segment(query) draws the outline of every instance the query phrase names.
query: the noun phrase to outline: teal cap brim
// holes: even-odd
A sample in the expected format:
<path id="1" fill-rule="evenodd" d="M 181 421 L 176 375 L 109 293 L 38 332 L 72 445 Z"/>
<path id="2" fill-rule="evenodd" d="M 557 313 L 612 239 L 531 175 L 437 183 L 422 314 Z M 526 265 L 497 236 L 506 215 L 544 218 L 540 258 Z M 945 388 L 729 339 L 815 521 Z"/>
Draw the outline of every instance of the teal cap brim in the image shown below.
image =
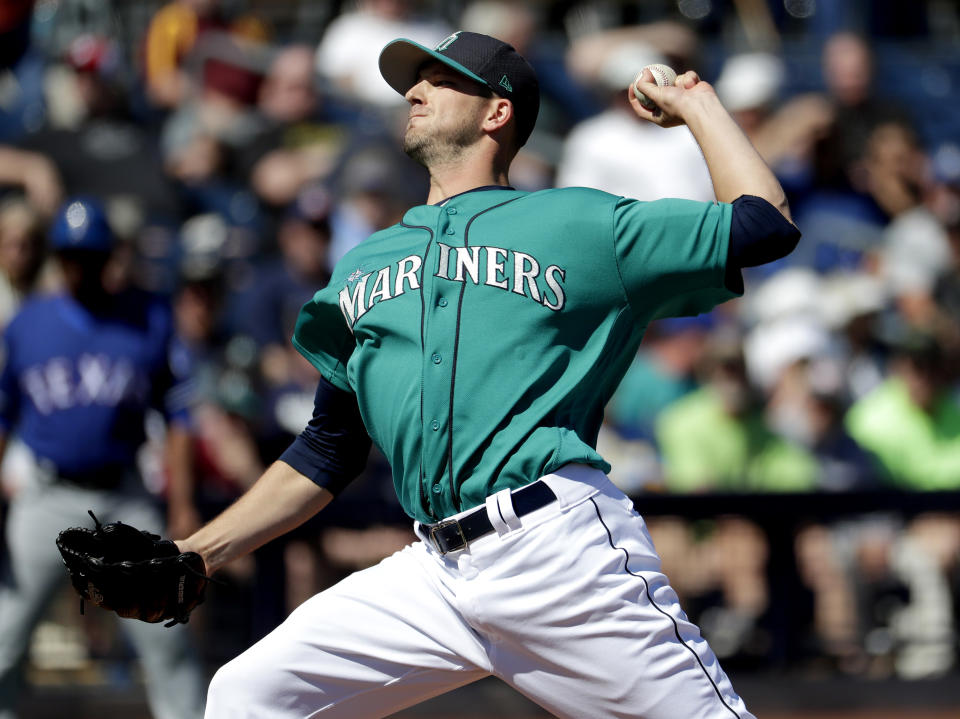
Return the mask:
<path id="1" fill-rule="evenodd" d="M 488 82 L 466 67 L 436 51 L 404 38 L 400 38 L 389 43 L 383 49 L 379 57 L 379 67 L 381 74 L 389 85 L 403 96 L 417 81 L 417 73 L 424 63 L 430 60 L 436 60 L 488 88 Z"/>

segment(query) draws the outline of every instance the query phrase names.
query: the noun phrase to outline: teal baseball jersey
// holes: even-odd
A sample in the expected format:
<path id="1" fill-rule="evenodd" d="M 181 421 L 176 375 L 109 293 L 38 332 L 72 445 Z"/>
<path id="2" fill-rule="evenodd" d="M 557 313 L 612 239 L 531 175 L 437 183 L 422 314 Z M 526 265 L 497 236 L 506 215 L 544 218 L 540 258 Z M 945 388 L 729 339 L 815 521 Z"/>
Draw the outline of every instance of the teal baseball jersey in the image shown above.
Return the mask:
<path id="1" fill-rule="evenodd" d="M 585 188 L 568 188 L 529 193 L 496 187 L 456 195 L 442 204 L 410 208 L 400 224 L 374 234 L 339 261 L 330 283 L 303 307 L 293 337 L 294 346 L 334 385 L 355 394 L 368 434 L 391 463 L 397 493 L 406 513 L 423 522 L 432 522 L 480 504 L 495 491 L 522 486 L 571 462 L 611 469 L 595 448 L 605 406 L 633 358 L 648 322 L 659 317 L 701 313 L 735 295 L 724 284 L 732 206 L 679 200 L 640 202 Z"/>

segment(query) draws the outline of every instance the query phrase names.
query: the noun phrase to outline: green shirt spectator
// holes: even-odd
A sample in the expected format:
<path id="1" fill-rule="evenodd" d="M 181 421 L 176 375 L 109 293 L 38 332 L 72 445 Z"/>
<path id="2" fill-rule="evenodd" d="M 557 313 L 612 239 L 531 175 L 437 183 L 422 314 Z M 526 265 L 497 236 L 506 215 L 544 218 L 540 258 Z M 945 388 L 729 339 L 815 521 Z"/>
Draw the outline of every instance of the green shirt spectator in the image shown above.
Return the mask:
<path id="1" fill-rule="evenodd" d="M 666 488 L 673 492 L 716 491 L 746 491 L 767 492 L 812 490 L 817 483 L 818 465 L 810 453 L 772 433 L 765 425 L 761 411 L 749 409 L 742 413 L 731 412 L 723 394 L 711 385 L 683 397 L 664 411 L 657 422 L 657 438 L 662 454 Z"/>
<path id="2" fill-rule="evenodd" d="M 925 387 L 914 387 L 917 382 L 930 384 L 935 378 L 918 376 L 916 365 L 911 364 L 904 368 L 908 376 L 901 373 L 891 377 L 852 406 L 845 417 L 848 432 L 864 447 L 874 453 L 887 481 L 896 487 L 922 491 L 960 488 L 960 406 L 948 393 L 936 392 L 925 407 L 918 400 L 917 390 L 924 391 Z"/>
<path id="3" fill-rule="evenodd" d="M 662 410 L 699 386 L 694 374 L 695 367 L 702 359 L 709 331 L 716 323 L 711 314 L 688 317 L 664 319 L 651 324 L 638 354 L 632 363 L 607 407 L 607 418 L 620 436 L 626 439 L 653 439 L 656 418 Z"/>

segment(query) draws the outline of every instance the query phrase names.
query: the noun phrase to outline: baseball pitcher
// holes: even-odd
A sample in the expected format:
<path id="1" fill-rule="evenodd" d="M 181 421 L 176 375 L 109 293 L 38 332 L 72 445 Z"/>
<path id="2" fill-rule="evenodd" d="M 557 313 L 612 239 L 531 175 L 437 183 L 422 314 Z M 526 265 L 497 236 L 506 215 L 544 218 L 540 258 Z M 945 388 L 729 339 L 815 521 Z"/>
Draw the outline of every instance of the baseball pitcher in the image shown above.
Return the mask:
<path id="1" fill-rule="evenodd" d="M 685 616 L 665 576 L 640 514 L 607 477 L 610 467 L 594 448 L 605 406 L 632 359 L 648 323 L 659 317 L 701 313 L 742 292 L 740 268 L 786 255 L 799 240 L 778 182 L 719 102 L 712 88 L 693 72 L 682 73 L 673 85 L 658 86 L 647 71 L 627 92 L 637 116 L 661 126 L 687 125 L 703 150 L 719 201 L 715 203 L 668 200 L 642 202 L 580 187 L 524 193 L 509 184 L 509 164 L 533 130 L 540 102 L 535 72 L 508 44 L 484 35 L 458 31 L 432 50 L 402 38 L 385 46 L 379 59 L 382 76 L 411 105 L 403 148 L 431 172 L 427 203 L 410 209 L 397 225 L 374 234 L 340 261 L 328 286 L 303 307 L 292 342 L 321 373 L 313 419 L 299 438 L 236 504 L 178 545 L 182 552 L 199 554 L 208 573 L 304 521 L 325 506 L 362 468 L 371 439 L 391 462 L 397 493 L 421 540 L 305 602 L 274 632 L 216 672 L 208 692 L 207 718 L 381 717 L 481 677 L 496 675 L 558 717 L 644 717 L 648 719 L 752 717 L 698 630 Z M 636 91 L 653 101 L 652 111 L 638 104 Z"/>

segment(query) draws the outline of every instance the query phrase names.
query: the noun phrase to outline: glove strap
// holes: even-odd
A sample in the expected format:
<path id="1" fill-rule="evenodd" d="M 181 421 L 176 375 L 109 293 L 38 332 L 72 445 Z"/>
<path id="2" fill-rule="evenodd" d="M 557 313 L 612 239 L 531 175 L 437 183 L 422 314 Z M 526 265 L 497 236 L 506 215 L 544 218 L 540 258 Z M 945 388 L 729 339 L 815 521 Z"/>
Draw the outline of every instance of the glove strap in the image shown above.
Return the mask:
<path id="1" fill-rule="evenodd" d="M 88 513 L 94 521 L 95 525 L 95 530 L 99 531 L 102 527 L 102 525 L 92 510 L 88 509 Z"/>

